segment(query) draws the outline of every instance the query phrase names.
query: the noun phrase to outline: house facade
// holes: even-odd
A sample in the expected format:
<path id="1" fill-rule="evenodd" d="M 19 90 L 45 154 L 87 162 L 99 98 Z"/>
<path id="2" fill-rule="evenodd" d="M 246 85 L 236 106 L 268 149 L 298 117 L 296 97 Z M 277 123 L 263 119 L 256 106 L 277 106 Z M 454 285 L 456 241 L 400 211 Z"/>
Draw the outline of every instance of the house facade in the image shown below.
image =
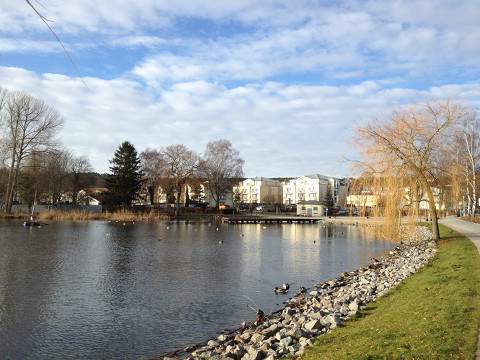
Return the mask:
<path id="1" fill-rule="evenodd" d="M 233 192 L 239 198 L 240 202 L 247 204 L 282 204 L 282 185 L 279 181 L 262 177 L 257 177 L 255 178 L 246 179 L 233 188 Z"/>
<path id="2" fill-rule="evenodd" d="M 313 200 L 310 200 L 306 201 L 300 201 L 297 205 L 297 215 L 302 216 L 322 216 L 326 215 L 326 208 L 322 202 Z"/>
<path id="3" fill-rule="evenodd" d="M 341 190 L 341 184 L 340 179 L 317 174 L 303 176 L 283 183 L 283 204 L 286 205 L 299 204 L 300 202 L 311 201 L 316 201 L 326 205 L 330 200 L 333 204 L 333 206 L 338 206 L 340 202 L 340 198 L 342 194 Z"/>

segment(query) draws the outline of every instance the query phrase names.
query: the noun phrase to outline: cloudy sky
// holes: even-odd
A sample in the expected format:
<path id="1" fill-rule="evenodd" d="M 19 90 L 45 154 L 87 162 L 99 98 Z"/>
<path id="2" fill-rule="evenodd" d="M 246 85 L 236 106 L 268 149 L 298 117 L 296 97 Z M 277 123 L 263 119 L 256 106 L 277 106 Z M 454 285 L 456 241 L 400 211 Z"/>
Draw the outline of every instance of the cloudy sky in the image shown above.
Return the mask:
<path id="1" fill-rule="evenodd" d="M 247 176 L 295 176 L 315 172 L 340 176 L 350 173 L 347 159 L 356 157 L 350 140 L 355 126 L 373 118 L 385 116 L 391 109 L 408 103 L 448 98 L 458 99 L 472 106 L 480 106 L 480 8 L 478 0 L 348 1 L 168 0 L 32 0 L 67 46 L 78 68 L 72 65 L 46 27 L 23 0 L 0 0 L 0 86 L 25 90 L 53 105 L 66 120 L 60 136 L 62 142 L 77 153 L 88 156 L 97 171 L 107 171 L 109 158 L 120 142 L 129 139 L 140 151 L 147 147 L 160 148 L 173 143 L 183 143 L 201 153 L 209 140 L 225 138 L 231 141 L 246 161 L 245 172 Z"/>

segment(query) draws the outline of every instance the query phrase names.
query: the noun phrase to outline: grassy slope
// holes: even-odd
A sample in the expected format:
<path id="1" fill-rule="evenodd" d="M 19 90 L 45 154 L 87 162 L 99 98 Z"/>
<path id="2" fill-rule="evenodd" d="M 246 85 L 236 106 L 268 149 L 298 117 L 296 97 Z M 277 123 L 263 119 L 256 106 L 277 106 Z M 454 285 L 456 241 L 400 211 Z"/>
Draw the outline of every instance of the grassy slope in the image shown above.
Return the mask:
<path id="1" fill-rule="evenodd" d="M 319 337 L 315 344 L 307 350 L 304 359 L 445 359 L 472 359 L 476 349 L 477 329 L 480 317 L 480 255 L 472 242 L 442 225 L 441 234 L 443 239 L 440 243 L 438 254 L 432 263 L 385 296 L 369 306 L 356 318 L 328 334 Z"/>

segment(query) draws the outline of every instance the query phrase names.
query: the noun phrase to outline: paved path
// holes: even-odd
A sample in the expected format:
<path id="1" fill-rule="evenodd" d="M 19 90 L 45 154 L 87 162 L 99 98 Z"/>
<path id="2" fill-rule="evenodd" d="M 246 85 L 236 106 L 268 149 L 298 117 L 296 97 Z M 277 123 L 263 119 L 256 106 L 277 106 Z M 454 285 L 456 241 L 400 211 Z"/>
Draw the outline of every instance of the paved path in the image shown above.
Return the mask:
<path id="1" fill-rule="evenodd" d="M 476 246 L 480 253 L 480 224 L 474 223 L 469 222 L 461 220 L 455 217 L 448 217 L 439 221 L 445 225 L 458 232 L 463 234 L 471 240 Z M 478 340 L 477 345 L 477 349 L 475 357 L 476 360 L 480 360 L 480 328 L 479 326 Z"/>

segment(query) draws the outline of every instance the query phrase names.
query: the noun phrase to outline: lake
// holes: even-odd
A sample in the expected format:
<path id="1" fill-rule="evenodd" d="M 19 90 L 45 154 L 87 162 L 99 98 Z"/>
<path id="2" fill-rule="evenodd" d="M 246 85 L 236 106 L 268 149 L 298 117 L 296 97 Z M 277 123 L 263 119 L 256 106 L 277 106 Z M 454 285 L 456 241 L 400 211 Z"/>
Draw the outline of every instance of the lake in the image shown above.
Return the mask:
<path id="1" fill-rule="evenodd" d="M 301 224 L 265 225 L 233 225 L 187 224 L 149 223 L 69 222 L 55 223 L 39 228 L 23 228 L 19 221 L 1 221 L 0 229 L 0 357 L 17 359 L 76 359 L 147 358 L 213 337 L 222 329 L 238 327 L 241 323 L 255 318 L 254 308 L 259 307 L 267 312 L 277 309 L 302 286 L 309 287 L 315 283 L 359 267 L 391 247 L 390 243 L 376 240 L 365 228 L 343 225 Z M 284 282 L 291 283 L 290 295 L 275 295 L 272 288 Z"/>

